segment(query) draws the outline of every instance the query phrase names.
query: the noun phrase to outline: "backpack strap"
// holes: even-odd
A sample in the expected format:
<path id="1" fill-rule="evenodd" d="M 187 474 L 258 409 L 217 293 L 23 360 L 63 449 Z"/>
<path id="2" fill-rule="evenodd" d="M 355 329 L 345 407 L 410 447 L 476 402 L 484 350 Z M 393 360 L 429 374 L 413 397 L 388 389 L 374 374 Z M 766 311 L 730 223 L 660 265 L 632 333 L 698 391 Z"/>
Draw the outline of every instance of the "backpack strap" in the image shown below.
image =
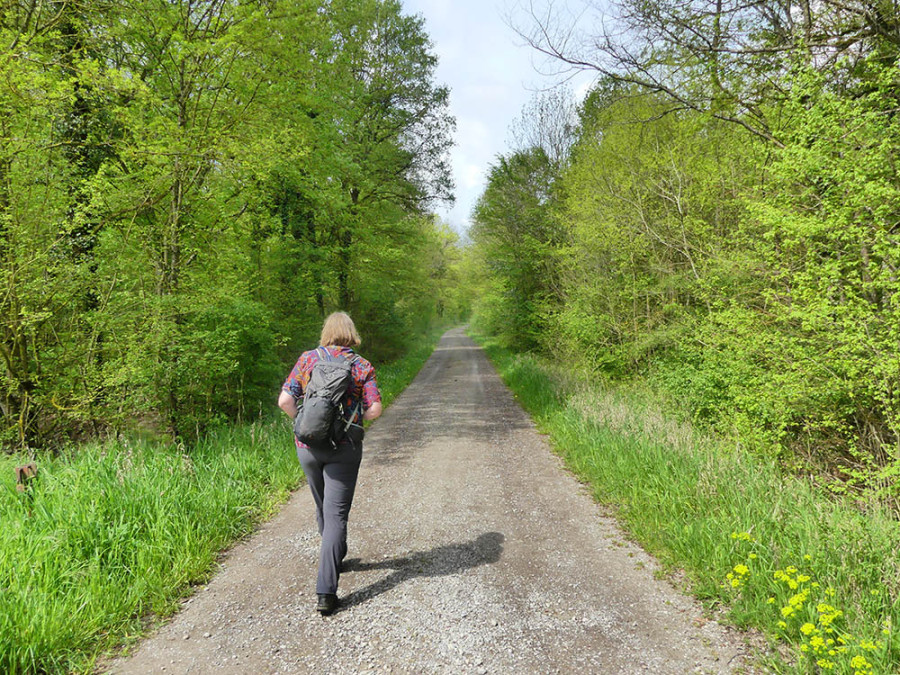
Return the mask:
<path id="1" fill-rule="evenodd" d="M 344 433 L 352 426 L 361 427 L 363 408 L 362 396 L 361 395 L 356 404 L 351 407 L 350 415 L 346 418 L 342 417 L 346 424 L 344 428 Z M 353 357 L 349 361 L 351 368 L 351 380 L 352 378 L 352 367 L 360 361 L 361 357 L 357 354 L 353 352 Z M 357 423 L 357 417 L 359 422 Z"/>
<path id="2" fill-rule="evenodd" d="M 360 400 L 353 409 L 349 417 L 343 420 L 345 423 L 343 430 L 345 435 L 351 426 L 362 428 L 362 401 Z M 357 416 L 359 416 L 359 419 L 357 423 Z"/>

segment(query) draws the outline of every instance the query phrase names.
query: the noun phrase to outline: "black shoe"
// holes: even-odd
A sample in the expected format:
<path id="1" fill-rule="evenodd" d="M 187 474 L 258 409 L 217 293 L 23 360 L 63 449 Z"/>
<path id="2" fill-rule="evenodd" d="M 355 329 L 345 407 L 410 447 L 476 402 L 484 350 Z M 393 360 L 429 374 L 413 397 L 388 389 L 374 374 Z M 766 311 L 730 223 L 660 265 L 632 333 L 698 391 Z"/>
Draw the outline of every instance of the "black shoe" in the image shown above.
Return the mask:
<path id="1" fill-rule="evenodd" d="M 339 607 L 339 601 L 336 594 L 318 594 L 317 597 L 318 600 L 316 609 L 324 616 L 332 614 Z"/>

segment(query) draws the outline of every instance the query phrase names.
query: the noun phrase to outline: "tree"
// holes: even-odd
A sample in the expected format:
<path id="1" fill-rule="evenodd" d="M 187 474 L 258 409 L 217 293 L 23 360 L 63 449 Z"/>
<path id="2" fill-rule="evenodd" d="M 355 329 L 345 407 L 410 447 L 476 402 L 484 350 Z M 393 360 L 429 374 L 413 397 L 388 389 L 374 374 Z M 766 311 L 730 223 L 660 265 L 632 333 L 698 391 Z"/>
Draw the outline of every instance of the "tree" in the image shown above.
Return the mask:
<path id="1" fill-rule="evenodd" d="M 795 125 L 784 151 L 774 160 L 768 192 L 752 206 L 765 235 L 758 243 L 771 277 L 766 297 L 785 340 L 782 358 L 785 368 L 804 384 L 793 406 L 794 424 L 819 446 L 818 460 L 840 465 L 848 476 L 863 481 L 885 496 L 897 499 L 896 473 L 900 456 L 900 367 L 895 346 L 900 330 L 898 307 L 900 251 L 897 233 L 900 211 L 900 175 L 897 171 L 898 128 L 892 112 L 897 106 L 896 82 L 900 72 L 875 58 L 869 60 L 869 93 L 851 98 L 834 91 L 821 71 L 799 67 L 795 72 L 796 88 L 787 106 Z"/>
<path id="2" fill-rule="evenodd" d="M 493 324 L 516 346 L 526 350 L 541 346 L 540 337 L 547 320 L 549 298 L 557 291 L 557 275 L 553 260 L 556 245 L 561 241 L 559 228 L 552 215 L 554 167 L 542 148 L 531 148 L 501 158 L 489 169 L 487 187 L 473 210 L 472 240 L 482 249 L 498 285 L 497 294 L 484 300 L 496 304 L 491 311 Z"/>
<path id="3" fill-rule="evenodd" d="M 875 54 L 886 63 L 896 58 L 900 41 L 897 37 L 898 15 L 895 8 L 876 2 L 845 2 L 834 0 L 812 3 L 807 0 L 758 0 L 748 3 L 731 0 L 694 0 L 690 2 L 621 0 L 611 5 L 585 0 L 578 11 L 566 16 L 551 3 L 544 6 L 529 1 L 517 31 L 535 49 L 563 67 L 590 70 L 618 82 L 665 96 L 675 108 L 694 110 L 737 125 L 779 147 L 783 126 L 778 103 L 786 100 L 790 91 L 790 60 L 801 55 L 806 65 L 831 72 L 837 87 L 856 82 L 856 68 L 866 56 Z M 579 26 L 591 26 L 591 33 L 582 32 Z"/>
<path id="4" fill-rule="evenodd" d="M 55 121 L 71 116 L 70 100 L 77 99 L 77 78 L 67 77 L 56 64 L 61 54 L 70 69 L 79 67 L 71 60 L 72 52 L 62 47 L 60 33 L 72 10 L 71 3 L 21 2 L 0 7 L 0 137 L 0 348 L 4 364 L 0 382 L 0 406 L 5 424 L 0 432 L 0 441 L 22 447 L 33 443 L 39 434 L 41 407 L 67 405 L 55 396 L 68 388 L 52 381 L 55 370 L 74 368 L 84 354 L 78 343 L 63 344 L 66 326 L 55 318 L 82 294 L 77 260 L 71 254 L 72 233 L 77 231 L 72 212 L 80 174 L 64 160 L 76 145 L 76 139 Z"/>
<path id="5" fill-rule="evenodd" d="M 542 150 L 555 171 L 561 171 L 569 158 L 571 148 L 576 139 L 576 131 L 578 123 L 576 106 L 573 94 L 567 87 L 560 87 L 537 93 L 526 105 L 520 115 L 510 126 L 515 149 L 525 151 L 536 147 Z"/>
<path id="6" fill-rule="evenodd" d="M 377 222 L 382 205 L 395 205 L 408 212 L 419 213 L 434 201 L 451 201 L 452 184 L 446 155 L 454 122 L 447 110 L 449 90 L 435 85 L 432 78 L 437 63 L 420 17 L 403 16 L 401 4 L 395 0 L 371 0 L 330 3 L 327 14 L 335 46 L 325 59 L 333 65 L 329 71 L 337 85 L 324 105 L 334 124 L 333 148 L 344 163 L 334 168 L 348 202 L 345 215 L 335 224 L 334 238 L 338 246 L 338 301 L 343 308 L 355 306 L 350 280 L 356 238 L 368 220 Z"/>

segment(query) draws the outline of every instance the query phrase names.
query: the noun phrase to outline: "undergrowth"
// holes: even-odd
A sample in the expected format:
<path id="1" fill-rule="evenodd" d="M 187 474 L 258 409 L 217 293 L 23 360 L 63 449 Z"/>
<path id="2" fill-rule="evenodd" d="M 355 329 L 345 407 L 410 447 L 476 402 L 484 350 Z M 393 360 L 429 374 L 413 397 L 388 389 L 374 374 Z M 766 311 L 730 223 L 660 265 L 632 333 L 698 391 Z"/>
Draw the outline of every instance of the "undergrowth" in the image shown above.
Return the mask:
<path id="1" fill-rule="evenodd" d="M 667 418 L 649 396 L 636 396 L 553 371 L 551 366 L 532 356 L 514 354 L 482 336 L 476 336 L 504 379 L 572 470 L 590 485 L 597 501 L 613 506 L 623 527 L 667 568 L 684 570 L 693 593 L 709 607 L 722 607 L 736 626 L 760 628 L 772 642 L 788 645 L 791 656 L 782 659 L 776 649 L 765 659 L 776 672 L 877 674 L 900 672 L 900 643 L 895 628 L 900 620 L 900 528 L 887 511 L 875 504 L 861 505 L 827 495 L 804 479 L 784 475 L 778 466 Z"/>
<path id="2" fill-rule="evenodd" d="M 0 673 L 90 672 L 100 654 L 139 635 L 154 618 L 169 616 L 193 587 L 211 577 L 219 553 L 271 515 L 302 480 L 287 419 L 275 412 L 274 393 L 272 417 L 249 424 L 212 431 L 189 450 L 182 445 L 150 439 L 126 439 L 78 446 L 57 457 L 37 457 L 39 475 L 25 492 L 16 491 L 14 468 L 28 457 L 0 456 Z M 375 367 L 385 404 L 406 387 L 430 355 L 438 338 L 437 330 L 423 337 L 400 361 Z"/>

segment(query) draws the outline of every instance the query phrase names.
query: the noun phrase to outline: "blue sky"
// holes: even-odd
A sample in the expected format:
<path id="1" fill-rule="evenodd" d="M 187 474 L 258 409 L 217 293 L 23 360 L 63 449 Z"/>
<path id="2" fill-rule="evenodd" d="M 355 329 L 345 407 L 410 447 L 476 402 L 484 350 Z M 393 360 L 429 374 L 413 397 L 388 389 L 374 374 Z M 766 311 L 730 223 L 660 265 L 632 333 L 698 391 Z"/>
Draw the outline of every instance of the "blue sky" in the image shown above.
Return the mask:
<path id="1" fill-rule="evenodd" d="M 425 17 L 425 27 L 433 42 L 439 63 L 435 79 L 451 88 L 450 108 L 457 121 L 456 144 L 451 154 L 456 191 L 456 203 L 452 209 L 438 207 L 437 212 L 460 233 L 466 229 L 472 207 L 484 188 L 486 171 L 497 156 L 507 150 L 510 138 L 508 129 L 537 89 L 551 86 L 555 81 L 541 76 L 534 66 L 541 61 L 530 48 L 526 47 L 504 20 L 513 4 L 510 0 L 402 0 L 406 13 Z"/>

